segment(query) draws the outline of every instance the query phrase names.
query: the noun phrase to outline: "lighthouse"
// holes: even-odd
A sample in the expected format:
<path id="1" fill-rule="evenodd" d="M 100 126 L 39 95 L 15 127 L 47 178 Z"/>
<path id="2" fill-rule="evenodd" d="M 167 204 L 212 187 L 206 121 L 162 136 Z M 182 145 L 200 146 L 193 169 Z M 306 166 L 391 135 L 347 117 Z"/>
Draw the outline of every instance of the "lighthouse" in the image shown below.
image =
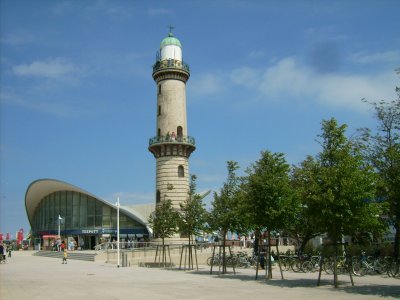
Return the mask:
<path id="1" fill-rule="evenodd" d="M 162 40 L 159 51 L 157 53 L 152 75 L 156 85 L 157 104 L 156 109 L 156 135 L 149 140 L 149 150 L 154 156 L 156 160 L 156 205 L 168 200 L 172 202 L 173 207 L 179 209 L 179 204 L 187 199 L 189 191 L 189 158 L 191 154 L 195 149 L 195 139 L 188 135 L 186 105 L 186 83 L 190 76 L 189 66 L 183 61 L 182 54 L 182 46 L 180 42 L 173 34 L 170 29 L 169 35 Z"/>

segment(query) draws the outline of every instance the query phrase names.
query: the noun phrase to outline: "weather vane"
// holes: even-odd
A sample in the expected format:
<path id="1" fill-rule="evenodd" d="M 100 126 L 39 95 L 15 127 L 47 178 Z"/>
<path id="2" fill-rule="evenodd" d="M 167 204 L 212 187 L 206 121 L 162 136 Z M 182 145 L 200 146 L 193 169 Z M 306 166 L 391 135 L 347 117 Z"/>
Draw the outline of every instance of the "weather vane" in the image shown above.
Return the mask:
<path id="1" fill-rule="evenodd" d="M 168 29 L 169 27 L 169 33 L 172 34 L 172 30 L 176 28 L 171 25 L 169 25 Z"/>

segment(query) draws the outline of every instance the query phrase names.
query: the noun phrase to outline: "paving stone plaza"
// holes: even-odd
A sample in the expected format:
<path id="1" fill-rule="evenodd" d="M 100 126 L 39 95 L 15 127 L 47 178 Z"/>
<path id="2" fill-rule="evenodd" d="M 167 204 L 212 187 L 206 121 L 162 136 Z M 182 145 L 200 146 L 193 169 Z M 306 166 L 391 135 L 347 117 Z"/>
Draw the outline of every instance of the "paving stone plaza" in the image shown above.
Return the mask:
<path id="1" fill-rule="evenodd" d="M 33 251 L 15 252 L 6 264 L 0 264 L 0 300 L 16 300 L 27 299 L 31 300 L 54 299 L 93 299 L 97 300 L 108 299 L 228 299 L 232 300 L 279 299 L 336 299 L 400 299 L 400 279 L 390 278 L 382 275 L 359 277 L 354 277 L 355 286 L 351 286 L 349 276 L 339 275 L 340 286 L 336 290 L 333 286 L 333 275 L 323 275 L 320 287 L 316 287 L 318 273 L 304 273 L 284 272 L 285 279 L 281 281 L 279 271 L 275 268 L 272 280 L 265 280 L 264 271 L 260 270 L 259 279 L 255 281 L 255 269 L 237 269 L 235 273 L 220 275 L 216 272 L 210 275 L 210 266 L 199 266 L 199 271 L 184 271 L 177 268 L 167 269 L 136 267 L 117 268 L 115 264 L 109 264 L 102 261 L 91 262 L 74 260 L 69 260 L 67 265 L 63 265 L 61 259 L 33 256 Z"/>

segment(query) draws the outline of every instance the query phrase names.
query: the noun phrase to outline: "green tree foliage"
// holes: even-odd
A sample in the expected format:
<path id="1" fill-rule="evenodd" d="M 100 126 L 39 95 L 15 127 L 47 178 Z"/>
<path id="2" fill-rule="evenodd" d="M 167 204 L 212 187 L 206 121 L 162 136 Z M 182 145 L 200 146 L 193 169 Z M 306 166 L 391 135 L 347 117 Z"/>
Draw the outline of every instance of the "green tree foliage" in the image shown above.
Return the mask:
<path id="1" fill-rule="evenodd" d="M 314 194 L 310 195 L 306 200 L 306 205 L 314 214 L 315 226 L 319 227 L 327 234 L 333 244 L 341 241 L 343 235 L 354 236 L 361 231 L 369 231 L 382 225 L 377 217 L 381 211 L 379 205 L 371 205 L 371 201 L 375 199 L 376 177 L 371 167 L 365 163 L 359 149 L 345 136 L 346 125 L 338 125 L 337 120 L 333 119 L 322 121 L 322 134 L 319 136 L 322 150 L 317 157 L 318 166 L 316 172 L 316 183 Z"/>
<path id="2" fill-rule="evenodd" d="M 295 238 L 300 245 L 299 250 L 302 253 L 307 243 L 313 238 L 324 233 L 320 225 L 316 226 L 318 222 L 318 216 L 309 205 L 318 194 L 319 187 L 318 176 L 319 166 L 317 161 L 312 156 L 308 156 L 299 166 L 295 166 L 292 168 L 291 181 L 294 194 L 294 204 L 295 212 L 293 220 L 287 230 L 291 236 Z"/>
<path id="3" fill-rule="evenodd" d="M 400 257 L 400 88 L 396 86 L 397 99 L 393 101 L 389 101 L 371 102 L 375 111 L 375 116 L 378 121 L 378 130 L 375 135 L 371 135 L 370 131 L 366 131 L 367 142 L 366 153 L 369 160 L 375 168 L 381 179 L 381 184 L 379 189 L 378 196 L 386 201 L 390 208 L 388 215 L 390 220 L 396 231 L 395 237 L 394 254 L 396 257 Z"/>
<path id="4" fill-rule="evenodd" d="M 237 197 L 239 185 L 239 178 L 236 174 L 236 171 L 239 167 L 237 162 L 231 161 L 227 161 L 228 176 L 227 180 L 223 185 L 219 193 L 214 192 L 214 199 L 212 202 L 212 208 L 209 214 L 208 223 L 210 230 L 219 232 L 219 236 L 222 238 L 223 244 L 223 265 L 222 272 L 226 274 L 226 254 L 225 250 L 226 240 L 226 236 L 229 231 L 235 232 L 239 225 L 237 205 Z"/>
<path id="5" fill-rule="evenodd" d="M 152 228 L 154 237 L 162 239 L 162 245 L 164 250 L 165 242 L 165 238 L 168 238 L 174 235 L 178 231 L 178 227 L 179 213 L 174 209 L 170 200 L 166 200 L 157 205 L 155 210 L 149 217 L 148 221 Z"/>
<path id="6" fill-rule="evenodd" d="M 249 228 L 254 230 L 258 236 L 259 241 L 261 231 L 267 229 L 269 232 L 268 238 L 270 243 L 271 232 L 278 232 L 287 228 L 289 223 L 293 216 L 294 210 L 292 200 L 292 191 L 289 178 L 290 166 L 285 162 L 284 154 L 280 153 L 272 153 L 268 151 L 261 151 L 261 158 L 249 167 L 245 172 L 249 175 L 243 179 L 241 198 L 241 211 L 246 217 Z M 268 277 L 271 278 L 271 272 L 269 263 L 269 268 Z"/>
<path id="7" fill-rule="evenodd" d="M 193 242 L 193 237 L 200 234 L 204 229 L 204 224 L 206 220 L 206 214 L 207 212 L 202 201 L 202 196 L 196 193 L 196 175 L 191 175 L 190 187 L 188 197 L 184 203 L 180 203 L 180 208 L 179 229 L 181 234 L 188 237 L 188 242 L 190 246 Z"/>
<path id="8" fill-rule="evenodd" d="M 379 204 L 374 202 L 377 182 L 375 174 L 371 166 L 366 163 L 357 144 L 350 141 L 345 135 L 346 125 L 339 125 L 334 118 L 322 122 L 322 132 L 319 136 L 322 150 L 316 157 L 315 173 L 316 185 L 310 190 L 311 194 L 305 198 L 305 204 L 313 215 L 312 219 L 316 227 L 327 233 L 328 237 L 333 245 L 337 257 L 338 244 L 344 236 L 355 236 L 362 232 L 369 232 L 383 227 L 378 216 L 382 213 Z M 334 286 L 338 286 L 336 263 L 334 263 Z"/>

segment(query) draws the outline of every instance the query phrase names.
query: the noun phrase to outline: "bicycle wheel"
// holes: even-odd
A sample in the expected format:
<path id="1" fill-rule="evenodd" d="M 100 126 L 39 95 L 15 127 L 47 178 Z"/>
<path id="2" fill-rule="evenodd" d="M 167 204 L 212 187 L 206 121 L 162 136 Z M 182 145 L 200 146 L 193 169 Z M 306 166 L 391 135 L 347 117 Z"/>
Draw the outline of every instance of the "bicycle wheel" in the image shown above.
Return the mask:
<path id="1" fill-rule="evenodd" d="M 282 256 L 281 259 L 281 266 L 284 271 L 289 271 L 290 269 L 290 265 L 289 258 L 285 257 Z"/>
<path id="2" fill-rule="evenodd" d="M 386 265 L 384 261 L 381 259 L 379 258 L 375 260 L 373 264 L 374 269 L 378 274 L 382 274 L 386 272 Z"/>
<path id="3" fill-rule="evenodd" d="M 398 276 L 400 272 L 400 265 L 398 260 L 393 260 L 395 261 L 392 261 L 389 267 L 387 272 L 389 276 L 394 277 Z"/>
<path id="4" fill-rule="evenodd" d="M 207 260 L 207 265 L 210 266 L 211 266 L 211 261 L 212 263 L 212 265 L 218 265 L 218 258 L 216 257 L 212 258 L 214 257 L 209 257 Z"/>
<path id="5" fill-rule="evenodd" d="M 328 274 L 333 274 L 334 266 L 334 262 L 330 260 L 326 260 L 325 262 L 324 260 L 323 266 L 323 270 Z"/>
<path id="6" fill-rule="evenodd" d="M 313 263 L 310 261 L 306 261 L 302 264 L 301 268 L 303 271 L 308 273 L 313 272 L 315 271 Z"/>
<path id="7" fill-rule="evenodd" d="M 303 271 L 301 267 L 302 266 L 302 262 L 298 259 L 293 261 L 292 260 L 291 267 L 294 272 L 299 272 Z"/>

